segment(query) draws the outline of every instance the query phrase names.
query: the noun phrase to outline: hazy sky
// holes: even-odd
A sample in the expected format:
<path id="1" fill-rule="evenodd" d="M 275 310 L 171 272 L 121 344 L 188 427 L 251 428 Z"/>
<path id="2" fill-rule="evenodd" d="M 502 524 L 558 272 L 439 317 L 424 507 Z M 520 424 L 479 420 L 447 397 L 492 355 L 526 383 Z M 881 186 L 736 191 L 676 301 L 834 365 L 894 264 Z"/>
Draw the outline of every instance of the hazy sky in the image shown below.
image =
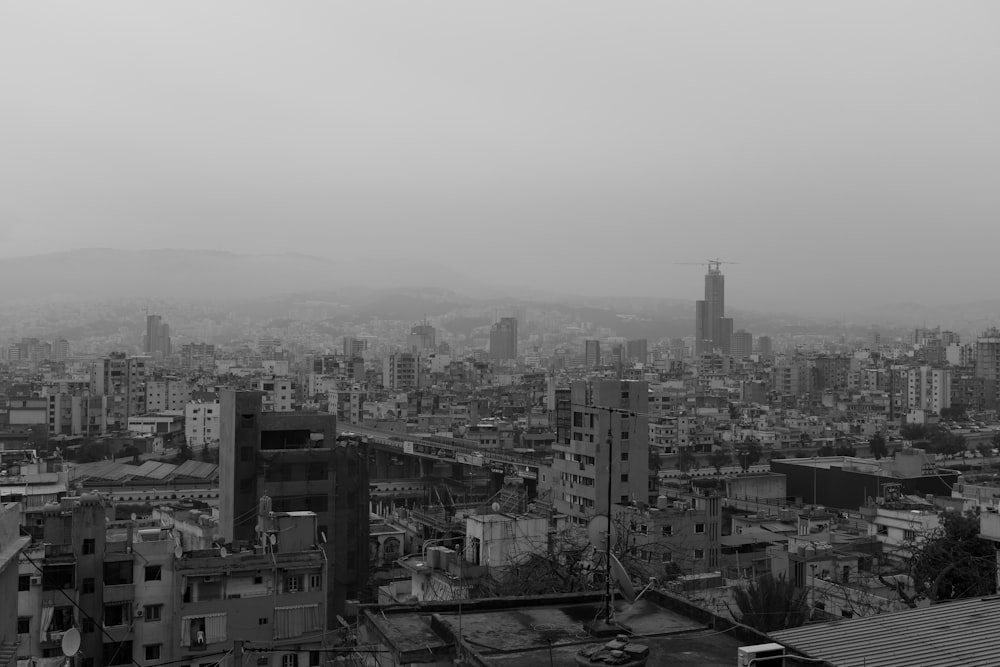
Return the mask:
<path id="1" fill-rule="evenodd" d="M 1000 2 L 821 2 L 432 2 L 4 2 L 0 12 L 0 257 L 95 246 L 126 248 L 184 247 L 380 258 L 416 255 L 498 283 L 568 290 L 699 298 L 703 270 L 674 263 L 716 257 L 740 262 L 726 268 L 729 305 L 776 306 L 813 302 L 841 309 L 852 301 L 963 301 L 994 296 L 1000 235 Z"/>

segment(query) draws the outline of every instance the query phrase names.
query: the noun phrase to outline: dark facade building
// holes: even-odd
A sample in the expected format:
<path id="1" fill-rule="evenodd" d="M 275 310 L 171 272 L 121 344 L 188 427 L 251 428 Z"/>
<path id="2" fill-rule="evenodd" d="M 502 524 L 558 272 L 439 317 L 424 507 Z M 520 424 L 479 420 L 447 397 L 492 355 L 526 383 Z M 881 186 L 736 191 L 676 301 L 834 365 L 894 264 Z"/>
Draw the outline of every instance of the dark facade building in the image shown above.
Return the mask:
<path id="1" fill-rule="evenodd" d="M 490 333 L 490 358 L 496 360 L 517 359 L 518 322 L 516 318 L 510 317 L 505 317 L 492 326 Z"/>
<path id="2" fill-rule="evenodd" d="M 344 612 L 346 600 L 357 599 L 368 580 L 368 522 L 369 512 L 366 443 L 336 439 L 336 415 L 324 413 L 263 413 L 261 393 L 227 389 L 220 392 L 220 532 L 225 541 L 240 544 L 256 542 L 258 504 L 262 496 L 267 495 L 275 512 L 311 511 L 317 513 L 318 533 L 329 562 L 328 625 Z"/>
<path id="3" fill-rule="evenodd" d="M 808 459 L 771 459 L 771 472 L 785 474 L 788 497 L 807 503 L 840 509 L 855 510 L 872 502 L 882 496 L 883 484 L 898 485 L 902 494 L 923 495 L 929 494 L 951 496 L 951 489 L 958 481 L 957 471 L 936 468 L 920 449 L 908 449 L 897 453 L 895 459 L 878 461 L 848 457 L 827 457 Z"/>
<path id="4" fill-rule="evenodd" d="M 170 356 L 171 352 L 170 332 L 169 325 L 163 323 L 161 315 L 147 315 L 146 324 L 147 328 L 145 340 L 145 353 L 155 358 L 164 358 Z"/>

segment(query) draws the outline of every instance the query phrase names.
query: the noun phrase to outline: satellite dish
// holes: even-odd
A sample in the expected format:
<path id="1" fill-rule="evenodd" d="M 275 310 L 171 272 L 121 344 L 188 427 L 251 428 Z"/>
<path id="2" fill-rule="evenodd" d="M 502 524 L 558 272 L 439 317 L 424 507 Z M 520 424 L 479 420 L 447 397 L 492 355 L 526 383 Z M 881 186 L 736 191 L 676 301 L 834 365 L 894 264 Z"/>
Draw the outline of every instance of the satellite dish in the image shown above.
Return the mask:
<path id="1" fill-rule="evenodd" d="M 226 558 L 228 555 L 228 551 L 225 546 L 221 546 L 219 550 L 219 554 L 221 558 Z"/>
<path id="2" fill-rule="evenodd" d="M 132 522 L 136 521 L 137 518 L 137 514 L 133 512 L 130 516 Z"/>
<path id="3" fill-rule="evenodd" d="M 492 510 L 495 512 L 499 512 L 501 508 L 501 507 L 500 503 L 496 502 L 495 501 L 492 505 Z"/>
<path id="4" fill-rule="evenodd" d="M 596 515 L 588 522 L 587 532 L 590 544 L 595 547 L 602 550 L 606 548 L 607 544 L 608 531 L 609 521 L 607 515 Z M 613 524 L 611 527 L 611 538 L 613 543 L 616 537 L 616 529 Z"/>
<path id="5" fill-rule="evenodd" d="M 619 591 L 623 598 L 631 604 L 635 601 L 636 597 L 634 587 L 631 580 L 620 561 L 612 554 L 610 554 L 611 566 L 611 576 L 614 582 L 618 585 Z"/>
<path id="6" fill-rule="evenodd" d="M 277 537 L 274 533 L 270 533 L 268 536 L 268 540 L 270 545 L 275 545 L 277 541 Z"/>
<path id="7" fill-rule="evenodd" d="M 75 656 L 80 649 L 81 641 L 80 631 L 75 628 L 71 628 L 63 634 L 61 642 L 61 649 L 65 656 Z"/>
<path id="8" fill-rule="evenodd" d="M 183 554 L 183 550 L 180 544 L 176 544 L 174 551 L 175 558 L 179 559 L 182 558 Z"/>

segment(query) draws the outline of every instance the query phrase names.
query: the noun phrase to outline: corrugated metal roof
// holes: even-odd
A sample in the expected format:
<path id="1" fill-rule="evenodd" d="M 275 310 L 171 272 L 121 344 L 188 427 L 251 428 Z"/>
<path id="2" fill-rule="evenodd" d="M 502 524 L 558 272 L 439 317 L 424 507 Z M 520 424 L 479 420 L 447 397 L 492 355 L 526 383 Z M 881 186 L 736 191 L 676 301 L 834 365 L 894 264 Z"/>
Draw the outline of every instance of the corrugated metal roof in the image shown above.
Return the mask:
<path id="1" fill-rule="evenodd" d="M 216 464 L 192 460 L 188 460 L 179 465 L 175 473 L 176 476 L 183 476 L 199 478 L 206 478 L 212 476 L 215 472 L 217 468 Z"/>
<path id="2" fill-rule="evenodd" d="M 173 464 L 162 462 L 158 462 L 157 466 L 145 473 L 145 476 L 152 479 L 163 479 L 169 476 L 175 472 L 177 468 L 177 466 Z"/>
<path id="3" fill-rule="evenodd" d="M 995 632 L 1000 622 L 1000 595 L 939 604 L 924 608 L 812 625 L 771 633 L 774 639 L 811 657 L 825 660 L 836 667 L 974 667 L 1000 664 L 1000 633 Z"/>

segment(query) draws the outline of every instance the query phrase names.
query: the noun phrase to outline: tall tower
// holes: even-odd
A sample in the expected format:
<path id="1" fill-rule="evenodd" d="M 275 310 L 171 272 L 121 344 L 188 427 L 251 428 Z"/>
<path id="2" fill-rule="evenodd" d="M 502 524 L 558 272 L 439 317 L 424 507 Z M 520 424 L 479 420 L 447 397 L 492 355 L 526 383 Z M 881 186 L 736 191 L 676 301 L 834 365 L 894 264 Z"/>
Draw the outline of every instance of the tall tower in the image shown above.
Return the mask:
<path id="1" fill-rule="evenodd" d="M 490 348 L 489 357 L 496 360 L 517 359 L 518 320 L 513 317 L 504 317 L 491 328 L 490 337 Z"/>
<path id="2" fill-rule="evenodd" d="M 732 334 L 732 318 L 725 318 L 725 280 L 720 268 L 722 261 L 708 261 L 708 272 L 705 277 L 704 299 L 696 302 L 696 332 L 695 351 L 696 355 L 717 350 L 728 353 Z"/>

